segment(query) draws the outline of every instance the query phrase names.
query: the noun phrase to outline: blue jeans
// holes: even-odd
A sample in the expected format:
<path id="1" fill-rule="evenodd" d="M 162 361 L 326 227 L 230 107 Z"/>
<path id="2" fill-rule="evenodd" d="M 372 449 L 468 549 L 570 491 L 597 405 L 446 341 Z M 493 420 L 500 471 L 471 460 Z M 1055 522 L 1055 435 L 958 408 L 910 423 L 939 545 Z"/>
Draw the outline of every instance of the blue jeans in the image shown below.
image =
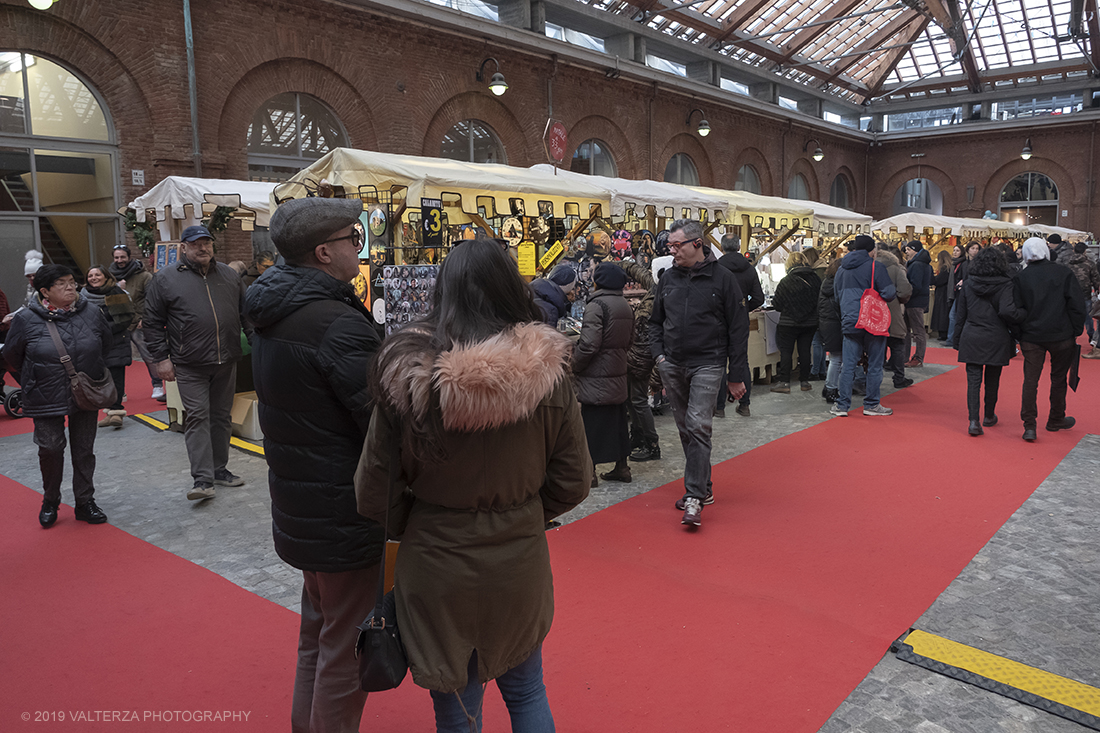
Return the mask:
<path id="1" fill-rule="evenodd" d="M 816 331 L 812 341 L 812 350 L 811 373 L 822 377 L 825 373 L 826 367 L 826 357 L 820 331 Z"/>
<path id="2" fill-rule="evenodd" d="M 513 733 L 554 733 L 555 727 L 542 678 L 541 645 L 526 660 L 497 678 L 496 683 L 509 711 Z M 431 691 L 438 733 L 472 733 L 466 712 L 476 719 L 476 732 L 482 731 L 482 705 L 484 690 L 478 679 L 477 650 L 472 653 L 468 669 L 468 685 L 460 694 L 461 705 L 456 694 Z"/>
<path id="3" fill-rule="evenodd" d="M 718 392 L 725 387 L 726 371 L 723 365 L 688 367 L 675 365 L 666 359 L 657 366 L 672 409 L 685 456 L 685 497 L 693 497 L 702 501 L 710 491 L 711 481 L 711 442 L 713 418 Z"/>
<path id="4" fill-rule="evenodd" d="M 839 389 L 839 383 L 843 362 L 842 352 L 829 352 L 828 368 L 825 378 L 825 386 L 829 389 Z"/>
<path id="5" fill-rule="evenodd" d="M 948 346 L 951 348 L 955 348 L 954 338 L 956 322 L 956 301 L 952 300 L 951 306 L 949 314 L 948 335 Z"/>
<path id="6" fill-rule="evenodd" d="M 852 400 L 852 387 L 858 362 L 865 351 L 867 353 L 868 363 L 866 382 L 866 393 L 863 400 L 863 408 L 873 408 L 879 405 L 886 341 L 885 336 L 874 336 L 862 330 L 858 330 L 853 334 L 844 333 L 843 338 L 843 365 L 840 378 L 839 393 L 836 403 L 838 409 L 845 410 L 850 409 Z"/>

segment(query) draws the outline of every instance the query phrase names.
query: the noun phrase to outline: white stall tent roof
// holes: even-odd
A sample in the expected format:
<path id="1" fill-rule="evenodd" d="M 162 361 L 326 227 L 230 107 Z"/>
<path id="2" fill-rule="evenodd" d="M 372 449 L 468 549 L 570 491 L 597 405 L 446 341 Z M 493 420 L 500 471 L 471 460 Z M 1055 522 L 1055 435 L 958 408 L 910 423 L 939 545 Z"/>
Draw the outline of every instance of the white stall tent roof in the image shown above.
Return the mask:
<path id="1" fill-rule="evenodd" d="M 809 202 L 797 201 L 751 193 L 746 191 L 717 189 L 708 187 L 690 186 L 692 190 L 725 199 L 730 209 L 726 220 L 737 226 L 741 223 L 741 216 L 749 216 L 751 226 L 759 228 L 785 228 L 796 224 L 807 229 L 812 226 L 814 213 Z"/>
<path id="2" fill-rule="evenodd" d="M 137 222 L 145 222 L 147 210 L 155 209 L 157 222 L 164 222 L 168 217 L 169 210 L 172 219 L 196 222 L 203 217 L 202 208 L 203 203 L 229 207 L 243 212 L 248 211 L 254 212 L 256 225 L 268 227 L 270 216 L 270 196 L 275 183 L 226 179 L 215 179 L 169 176 L 128 205 L 135 210 Z"/>
<path id="3" fill-rule="evenodd" d="M 1027 237 L 1031 228 L 999 220 L 940 216 L 925 213 L 907 212 L 875 222 L 871 225 L 872 231 L 887 234 L 894 227 L 903 237 L 910 226 L 916 235 L 928 229 L 937 234 L 945 231 L 956 236 L 994 236 Z"/>
<path id="4" fill-rule="evenodd" d="M 597 186 L 609 192 L 611 203 L 611 216 L 622 217 L 632 205 L 637 216 L 642 217 L 646 206 L 653 206 L 658 216 L 666 216 L 666 208 L 674 209 L 673 218 L 681 218 L 683 208 L 690 209 L 690 216 L 701 219 L 703 210 L 710 213 L 708 219 L 713 222 L 718 218 L 716 214 L 720 211 L 724 220 L 729 220 L 729 201 L 720 192 L 707 193 L 696 188 L 650 180 L 636 180 L 588 175 L 556 168 L 548 164 L 537 164 L 530 169 L 567 181 L 577 181 Z"/>
<path id="5" fill-rule="evenodd" d="M 389 192 L 396 188 L 407 188 L 406 199 L 410 207 L 419 206 L 421 198 L 438 199 L 448 194 L 461 196 L 463 211 L 476 212 L 481 199 L 493 199 L 497 213 L 508 215 L 510 211 L 509 199 L 522 199 L 527 215 L 536 216 L 540 200 L 554 203 L 554 216 L 564 216 L 564 203 L 579 204 L 581 216 L 588 216 L 590 204 L 601 204 L 606 212 L 610 204 L 610 192 L 591 183 L 558 177 L 530 169 L 496 164 L 478 164 L 439 158 L 391 154 L 342 148 L 336 148 L 277 188 L 279 199 L 304 197 L 309 188 L 314 188 L 324 179 L 335 186 L 343 187 L 347 196 L 358 192 L 360 186 L 372 187 L 379 192 Z"/>
<path id="6" fill-rule="evenodd" d="M 1040 235 L 1044 238 L 1052 234 L 1059 234 L 1064 241 L 1075 243 L 1081 241 L 1091 241 L 1093 237 L 1092 233 L 1084 231 L 1049 225 L 1030 225 L 1028 228 L 1033 234 Z"/>
<path id="7" fill-rule="evenodd" d="M 836 235 L 869 233 L 871 224 L 873 220 L 871 216 L 823 203 L 812 201 L 804 201 L 813 209 L 816 228 L 822 235 Z"/>

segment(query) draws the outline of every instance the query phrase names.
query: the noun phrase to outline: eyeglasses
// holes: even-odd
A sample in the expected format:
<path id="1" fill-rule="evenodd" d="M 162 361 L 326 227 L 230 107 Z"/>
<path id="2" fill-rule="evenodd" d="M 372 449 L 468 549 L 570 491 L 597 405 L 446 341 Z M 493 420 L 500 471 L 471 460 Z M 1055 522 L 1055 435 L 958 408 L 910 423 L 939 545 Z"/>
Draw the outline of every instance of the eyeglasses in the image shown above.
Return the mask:
<path id="1" fill-rule="evenodd" d="M 322 244 L 345 240 L 351 240 L 358 253 L 362 251 L 364 246 L 364 233 L 361 225 L 357 222 L 353 227 L 352 234 L 323 241 Z"/>
<path id="2" fill-rule="evenodd" d="M 686 245 L 691 244 L 695 242 L 702 242 L 702 238 L 695 238 L 697 239 L 686 240 L 678 242 L 668 241 L 667 243 L 670 249 L 674 250 L 678 250 Z"/>

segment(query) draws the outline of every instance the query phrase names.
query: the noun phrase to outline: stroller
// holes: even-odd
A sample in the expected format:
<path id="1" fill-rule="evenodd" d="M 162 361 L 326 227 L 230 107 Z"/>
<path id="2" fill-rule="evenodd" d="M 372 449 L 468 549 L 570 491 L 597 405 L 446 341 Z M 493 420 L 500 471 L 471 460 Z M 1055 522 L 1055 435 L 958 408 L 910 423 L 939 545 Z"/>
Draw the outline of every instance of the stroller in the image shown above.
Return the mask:
<path id="1" fill-rule="evenodd" d="M 6 388 L 4 384 L 4 375 L 13 376 L 0 367 L 0 397 L 2 397 L 4 409 L 8 416 L 12 418 L 19 418 L 23 417 L 23 391 L 18 386 L 12 389 Z"/>

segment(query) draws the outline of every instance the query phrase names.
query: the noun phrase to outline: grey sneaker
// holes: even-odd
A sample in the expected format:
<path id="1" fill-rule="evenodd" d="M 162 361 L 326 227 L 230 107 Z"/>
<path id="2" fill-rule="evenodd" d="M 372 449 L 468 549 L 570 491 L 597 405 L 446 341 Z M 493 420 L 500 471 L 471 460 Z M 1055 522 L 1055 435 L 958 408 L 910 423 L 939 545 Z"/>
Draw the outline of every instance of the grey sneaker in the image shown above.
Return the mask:
<path id="1" fill-rule="evenodd" d="M 835 402 L 831 407 L 829 411 L 831 415 L 843 417 L 848 417 L 848 411 L 839 407 Z"/>
<path id="2" fill-rule="evenodd" d="M 238 476 L 232 473 L 227 469 L 222 469 L 214 472 L 214 484 L 222 486 L 236 487 L 243 486 L 245 482 Z"/>
<path id="3" fill-rule="evenodd" d="M 872 408 L 863 407 L 863 414 L 867 416 L 888 416 L 893 414 L 892 409 L 883 406 L 880 404 Z"/>
<path id="4" fill-rule="evenodd" d="M 212 484 L 200 481 L 195 483 L 192 489 L 187 492 L 187 499 L 194 501 L 214 498 L 215 494 L 215 490 Z"/>
<path id="5" fill-rule="evenodd" d="M 684 512 L 681 524 L 685 525 L 697 527 L 701 525 L 701 511 L 702 507 L 699 499 L 691 497 L 684 501 Z"/>
<path id="6" fill-rule="evenodd" d="M 714 497 L 712 492 L 708 492 L 708 493 L 701 503 L 704 506 L 714 504 Z M 675 509 L 682 511 L 686 509 L 686 498 L 682 498 L 675 502 Z"/>

